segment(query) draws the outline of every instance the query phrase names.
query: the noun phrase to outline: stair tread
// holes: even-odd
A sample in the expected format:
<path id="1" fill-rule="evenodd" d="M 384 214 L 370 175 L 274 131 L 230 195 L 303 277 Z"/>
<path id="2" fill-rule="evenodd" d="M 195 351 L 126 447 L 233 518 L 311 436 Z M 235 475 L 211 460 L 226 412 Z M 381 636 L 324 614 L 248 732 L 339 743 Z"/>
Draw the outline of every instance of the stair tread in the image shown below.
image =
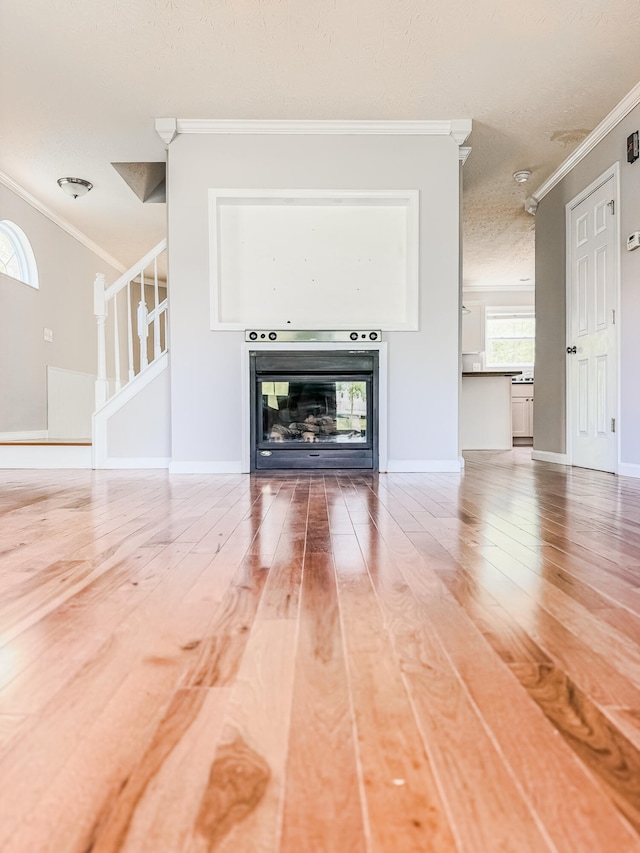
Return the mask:
<path id="1" fill-rule="evenodd" d="M 91 446 L 91 440 L 64 440 L 58 439 L 56 440 L 27 440 L 5 441 L 0 441 L 0 446 L 77 446 Z"/>

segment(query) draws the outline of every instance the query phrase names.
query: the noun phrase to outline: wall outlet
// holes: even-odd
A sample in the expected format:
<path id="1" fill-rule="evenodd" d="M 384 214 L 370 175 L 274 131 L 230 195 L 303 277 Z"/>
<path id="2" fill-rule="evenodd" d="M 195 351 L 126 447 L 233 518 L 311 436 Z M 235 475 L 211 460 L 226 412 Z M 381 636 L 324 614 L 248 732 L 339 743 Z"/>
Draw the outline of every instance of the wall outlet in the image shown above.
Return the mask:
<path id="1" fill-rule="evenodd" d="M 53 342 L 53 330 L 49 328 L 44 328 L 44 341 L 49 342 Z"/>
<path id="2" fill-rule="evenodd" d="M 481 370 L 481 363 L 473 363 L 472 366 L 473 371 L 476 372 L 482 371 Z"/>

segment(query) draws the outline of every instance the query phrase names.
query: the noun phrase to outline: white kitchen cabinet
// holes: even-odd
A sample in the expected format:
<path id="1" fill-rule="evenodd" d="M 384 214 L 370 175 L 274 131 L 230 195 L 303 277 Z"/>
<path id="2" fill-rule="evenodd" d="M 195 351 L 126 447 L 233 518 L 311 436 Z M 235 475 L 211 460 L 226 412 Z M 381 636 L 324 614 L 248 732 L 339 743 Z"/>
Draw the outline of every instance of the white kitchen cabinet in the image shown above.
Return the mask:
<path id="1" fill-rule="evenodd" d="M 511 400 L 511 375 L 497 372 L 474 372 L 462 374 L 460 424 L 460 445 L 462 450 L 508 450 L 512 449 Z"/>
<path id="2" fill-rule="evenodd" d="M 483 303 L 465 302 L 465 308 L 468 309 L 468 313 L 462 313 L 462 353 L 478 353 L 485 351 L 485 312 Z"/>
<path id="3" fill-rule="evenodd" d="M 533 413 L 534 393 L 533 384 L 521 383 L 523 384 L 515 383 L 512 386 L 512 436 L 515 438 L 528 438 L 533 436 Z"/>

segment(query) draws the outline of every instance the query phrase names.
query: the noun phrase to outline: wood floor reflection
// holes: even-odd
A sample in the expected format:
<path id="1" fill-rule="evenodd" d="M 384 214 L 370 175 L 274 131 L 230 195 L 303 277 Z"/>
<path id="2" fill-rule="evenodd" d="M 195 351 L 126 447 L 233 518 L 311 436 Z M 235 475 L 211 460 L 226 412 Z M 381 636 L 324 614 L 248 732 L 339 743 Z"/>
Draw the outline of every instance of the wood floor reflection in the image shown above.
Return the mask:
<path id="1" fill-rule="evenodd" d="M 209 853 L 411 853 L 415 851 L 617 853 L 640 850 L 640 480 L 532 462 L 529 447 L 509 452 L 468 453 L 464 474 L 335 475 L 274 477 L 173 475 L 146 471 L 0 471 L 0 851 L 8 853 Z"/>

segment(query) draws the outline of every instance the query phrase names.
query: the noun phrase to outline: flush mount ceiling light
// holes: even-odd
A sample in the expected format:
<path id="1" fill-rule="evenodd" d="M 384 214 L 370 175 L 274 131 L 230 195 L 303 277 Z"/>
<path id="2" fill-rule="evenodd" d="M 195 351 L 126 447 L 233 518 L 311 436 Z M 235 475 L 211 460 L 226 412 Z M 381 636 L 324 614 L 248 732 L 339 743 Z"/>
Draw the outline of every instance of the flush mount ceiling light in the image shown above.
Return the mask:
<path id="1" fill-rule="evenodd" d="M 92 189 L 93 184 L 84 179 L 69 177 L 65 177 L 58 179 L 57 183 L 66 194 L 74 198 L 74 199 L 85 195 Z"/>
<path id="2" fill-rule="evenodd" d="M 518 170 L 513 175 L 514 180 L 518 183 L 524 183 L 528 181 L 531 176 L 531 170 Z"/>

